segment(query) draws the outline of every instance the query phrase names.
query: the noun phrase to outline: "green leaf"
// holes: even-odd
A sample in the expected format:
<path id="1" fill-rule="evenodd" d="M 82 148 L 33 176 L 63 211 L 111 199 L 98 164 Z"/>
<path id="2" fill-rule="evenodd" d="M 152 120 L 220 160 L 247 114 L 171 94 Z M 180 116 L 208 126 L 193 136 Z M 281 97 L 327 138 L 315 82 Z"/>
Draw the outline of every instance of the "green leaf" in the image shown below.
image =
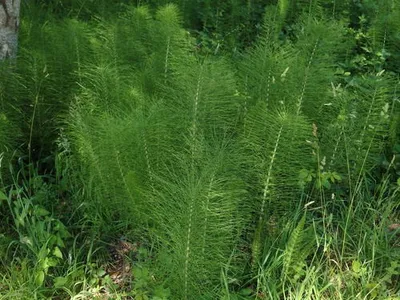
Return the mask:
<path id="1" fill-rule="evenodd" d="M 50 212 L 45 209 L 44 208 L 39 206 L 35 206 L 34 213 L 35 216 L 40 217 L 46 216 L 50 214 Z"/>
<path id="2" fill-rule="evenodd" d="M 148 255 L 148 250 L 146 248 L 142 247 L 141 246 L 138 250 L 139 255 L 141 255 L 143 257 L 147 257 Z"/>
<path id="3" fill-rule="evenodd" d="M 49 264 L 49 258 L 47 257 L 43 258 L 45 259 L 41 259 L 40 263 L 39 266 L 40 264 L 40 269 L 42 270 L 46 270 L 47 272 L 47 268 L 48 269 L 50 265 Z"/>
<path id="4" fill-rule="evenodd" d="M 59 261 L 58 260 L 57 258 L 51 257 L 52 258 L 48 258 L 47 261 L 47 266 L 49 267 L 53 267 L 57 266 Z"/>
<path id="5" fill-rule="evenodd" d="M 45 275 L 44 271 L 41 270 L 37 272 L 35 278 L 35 284 L 38 286 L 42 286 L 42 285 L 44 281 Z"/>
<path id="6" fill-rule="evenodd" d="M 104 277 L 102 276 L 106 275 L 106 271 L 105 270 L 100 268 L 101 269 L 97 270 L 96 275 L 99 277 Z"/>
<path id="7" fill-rule="evenodd" d="M 20 242 L 23 244 L 30 245 L 28 246 L 33 246 L 32 240 L 29 237 L 25 236 L 21 236 L 20 238 Z"/>
<path id="8" fill-rule="evenodd" d="M 58 234 L 57 236 L 57 244 L 60 248 L 64 248 L 65 246 L 65 245 L 62 239 Z"/>
<path id="9" fill-rule="evenodd" d="M 302 181 L 307 182 L 311 182 L 313 178 L 316 175 L 313 172 L 306 169 L 301 169 L 299 173 L 299 179 Z"/>
<path id="10" fill-rule="evenodd" d="M 62 222 L 58 221 L 57 221 L 54 227 L 54 230 L 57 231 L 60 237 L 65 238 L 71 237 L 71 235 L 67 230 L 65 226 Z"/>
<path id="11" fill-rule="evenodd" d="M 156 286 L 154 290 L 154 300 L 155 298 L 162 299 L 168 299 L 170 296 L 170 290 L 165 288 L 162 286 Z"/>
<path id="12" fill-rule="evenodd" d="M 342 180 L 342 178 L 338 173 L 334 172 L 332 172 L 332 175 L 335 180 L 340 181 Z"/>
<path id="13" fill-rule="evenodd" d="M 361 271 L 361 264 L 358 260 L 354 260 L 352 263 L 352 268 L 353 272 L 358 273 L 362 272 Z"/>
<path id="14" fill-rule="evenodd" d="M 7 196 L 1 191 L 0 192 L 0 201 L 7 200 Z"/>
<path id="15" fill-rule="evenodd" d="M 148 269 L 147 268 L 143 268 L 137 267 L 135 268 L 133 268 L 132 272 L 137 280 L 142 280 L 146 281 L 150 279 L 150 274 Z"/>
<path id="16" fill-rule="evenodd" d="M 59 288 L 63 287 L 67 284 L 68 280 L 68 278 L 66 277 L 56 277 L 54 280 L 54 286 L 55 288 Z"/>
<path id="17" fill-rule="evenodd" d="M 330 183 L 327 179 L 323 179 L 323 186 L 328 189 L 332 188 L 331 187 L 331 184 Z"/>
<path id="18" fill-rule="evenodd" d="M 397 184 L 400 188 L 400 178 L 398 178 L 397 180 Z"/>
<path id="19" fill-rule="evenodd" d="M 142 275 L 142 271 L 140 267 L 134 267 L 132 270 L 132 272 L 135 278 L 137 279 L 141 277 Z"/>
<path id="20" fill-rule="evenodd" d="M 244 296 L 248 296 L 252 295 L 254 291 L 250 288 L 243 288 L 245 289 L 241 289 L 239 293 L 240 295 Z"/>
<path id="21" fill-rule="evenodd" d="M 372 283 L 369 283 L 365 286 L 369 291 L 372 297 L 375 298 L 378 296 L 379 292 L 379 287 L 380 287 L 379 283 L 374 282 L 370 282 Z"/>
<path id="22" fill-rule="evenodd" d="M 44 260 L 46 257 L 47 259 L 47 257 L 50 252 L 51 251 L 47 248 L 42 248 L 39 253 L 38 256 L 39 260 Z"/>
<path id="23" fill-rule="evenodd" d="M 92 286 L 96 285 L 98 283 L 98 279 L 96 278 L 91 278 L 89 281 L 89 285 Z"/>
<path id="24" fill-rule="evenodd" d="M 23 217 L 19 216 L 16 218 L 16 221 L 17 225 L 20 225 L 24 227 L 25 223 Z"/>
<path id="25" fill-rule="evenodd" d="M 53 255 L 57 257 L 58 258 L 62 259 L 63 257 L 61 250 L 57 247 L 55 247 L 53 251 Z"/>

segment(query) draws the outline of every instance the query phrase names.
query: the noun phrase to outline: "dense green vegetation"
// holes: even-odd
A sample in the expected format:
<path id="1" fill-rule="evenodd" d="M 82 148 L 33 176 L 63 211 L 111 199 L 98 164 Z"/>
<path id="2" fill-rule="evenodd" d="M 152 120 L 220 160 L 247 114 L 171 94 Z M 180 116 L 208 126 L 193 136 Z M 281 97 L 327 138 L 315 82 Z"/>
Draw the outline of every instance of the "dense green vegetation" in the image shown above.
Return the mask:
<path id="1" fill-rule="evenodd" d="M 400 0 L 368 1 L 238 0 L 60 1 L 52 0 L 23 3 L 18 60 L 1 62 L 0 70 L 0 299 L 400 299 L 400 79 Z M 113 252 L 117 251 L 122 264 L 119 268 Z"/>

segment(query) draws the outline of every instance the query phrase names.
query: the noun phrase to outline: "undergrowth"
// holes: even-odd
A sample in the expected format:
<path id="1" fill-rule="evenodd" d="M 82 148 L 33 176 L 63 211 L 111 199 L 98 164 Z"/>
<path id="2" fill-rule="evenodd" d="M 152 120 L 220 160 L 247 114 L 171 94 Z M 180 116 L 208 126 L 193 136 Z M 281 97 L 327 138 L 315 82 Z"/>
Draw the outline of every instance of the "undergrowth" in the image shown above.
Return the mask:
<path id="1" fill-rule="evenodd" d="M 396 1 L 299 1 L 279 0 L 263 5 L 262 1 L 205 1 L 200 7 L 196 1 L 143 1 L 134 5 L 121 1 L 102 1 L 97 7 L 90 1 L 23 3 L 19 56 L 15 62 L 2 62 L 0 72 L 0 299 L 400 299 L 400 200 L 400 126 L 399 77 L 397 65 L 400 2 Z"/>

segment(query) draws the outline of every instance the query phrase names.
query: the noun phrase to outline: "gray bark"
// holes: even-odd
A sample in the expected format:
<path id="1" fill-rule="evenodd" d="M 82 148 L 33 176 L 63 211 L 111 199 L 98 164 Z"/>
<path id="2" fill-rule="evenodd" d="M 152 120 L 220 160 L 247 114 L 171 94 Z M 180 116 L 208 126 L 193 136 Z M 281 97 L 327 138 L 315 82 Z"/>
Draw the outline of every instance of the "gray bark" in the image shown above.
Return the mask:
<path id="1" fill-rule="evenodd" d="M 20 0 L 0 0 L 0 60 L 8 58 L 14 58 L 17 52 L 18 38 L 19 18 L 20 4 Z"/>

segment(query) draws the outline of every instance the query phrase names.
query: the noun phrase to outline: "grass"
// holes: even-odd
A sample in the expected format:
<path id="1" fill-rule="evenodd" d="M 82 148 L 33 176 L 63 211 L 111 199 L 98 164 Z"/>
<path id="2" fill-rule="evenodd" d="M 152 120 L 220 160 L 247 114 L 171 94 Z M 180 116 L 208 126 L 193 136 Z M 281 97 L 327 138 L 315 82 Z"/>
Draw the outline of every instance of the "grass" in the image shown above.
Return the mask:
<path id="1" fill-rule="evenodd" d="M 345 199 L 325 199 L 325 206 L 318 206 L 316 202 L 308 204 L 306 208 L 298 207 L 297 213 L 269 222 L 267 230 L 268 234 L 260 261 L 255 268 L 253 277 L 238 278 L 237 266 L 226 265 L 222 270 L 220 296 L 226 299 L 398 299 L 400 268 L 399 262 L 400 254 L 398 232 L 388 230 L 389 226 L 400 221 L 393 213 L 399 208 L 399 198 L 400 187 L 391 185 L 384 181 L 378 195 L 371 195 L 362 187 L 354 197 L 353 205 L 349 206 Z M 66 219 L 56 210 L 51 213 L 32 201 L 23 189 L 29 184 L 25 183 L 9 193 L 8 197 L 2 201 L 3 205 L 7 203 L 15 214 L 12 219 L 17 222 L 0 236 L 0 249 L 2 254 L 0 291 L 3 299 L 45 299 L 52 297 L 79 299 L 108 298 L 123 299 L 130 296 L 156 297 L 157 293 L 165 295 L 165 299 L 177 299 L 164 284 L 163 278 L 155 277 L 154 268 L 157 263 L 148 240 L 139 248 L 140 259 L 131 258 L 137 269 L 132 270 L 133 278 L 132 290 L 125 291 L 114 284 L 104 272 L 104 266 L 110 259 L 98 233 L 99 228 L 77 212 L 73 212 L 70 219 Z M 71 234 L 60 230 L 57 215 L 64 220 Z M 135 232 L 125 228 L 120 231 L 135 237 Z M 46 189 L 43 193 L 47 196 L 55 190 Z M 55 248 L 61 249 L 60 260 Z M 37 196 L 41 192 L 34 189 L 33 194 Z M 53 242 L 52 239 L 61 239 L 61 243 Z M 39 279 L 43 271 L 45 278 Z M 40 181 L 37 174 L 35 180 Z M 365 182 L 359 184 L 365 187 Z"/>

